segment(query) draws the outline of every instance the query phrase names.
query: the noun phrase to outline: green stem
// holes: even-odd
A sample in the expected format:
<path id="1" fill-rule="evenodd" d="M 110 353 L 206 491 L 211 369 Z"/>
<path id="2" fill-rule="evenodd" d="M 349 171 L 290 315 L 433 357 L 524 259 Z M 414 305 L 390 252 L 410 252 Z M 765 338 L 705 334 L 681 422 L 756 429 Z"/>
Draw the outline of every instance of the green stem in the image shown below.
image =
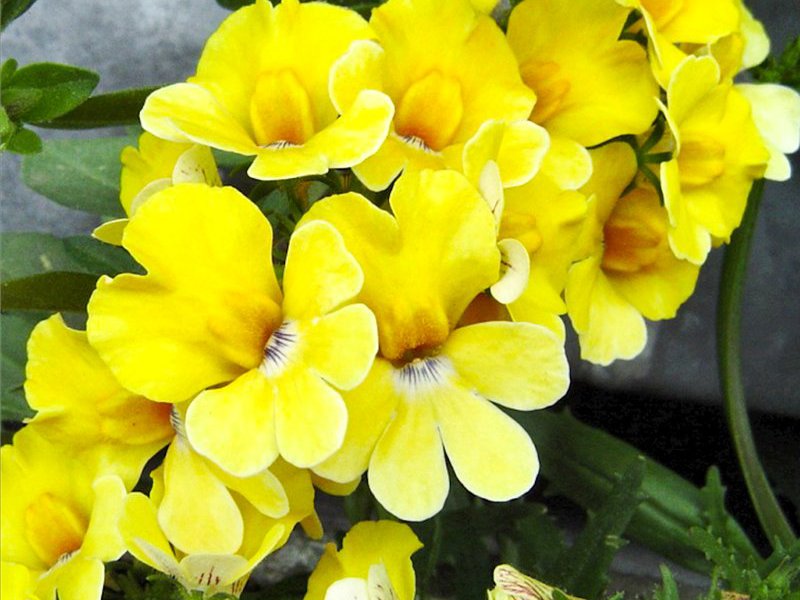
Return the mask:
<path id="1" fill-rule="evenodd" d="M 773 547 L 780 545 L 787 548 L 796 538 L 772 491 L 756 450 L 747 413 L 741 370 L 740 337 L 741 303 L 748 257 L 759 206 L 763 194 L 764 180 L 759 180 L 753 184 L 741 226 L 734 233 L 724 255 L 718 307 L 717 341 L 724 410 L 742 472 L 754 507 L 762 528 Z"/>

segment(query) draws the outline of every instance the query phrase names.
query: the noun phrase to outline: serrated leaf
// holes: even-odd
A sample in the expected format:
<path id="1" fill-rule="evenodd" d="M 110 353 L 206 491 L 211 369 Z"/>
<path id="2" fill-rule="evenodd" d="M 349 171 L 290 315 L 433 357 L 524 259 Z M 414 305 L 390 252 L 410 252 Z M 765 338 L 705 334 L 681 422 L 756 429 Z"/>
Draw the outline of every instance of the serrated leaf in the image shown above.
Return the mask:
<path id="1" fill-rule="evenodd" d="M 5 146 L 6 150 L 24 155 L 34 155 L 42 151 L 43 146 L 41 140 L 37 134 L 31 130 L 24 128 L 18 128 L 11 136 Z"/>
<path id="2" fill-rule="evenodd" d="M 20 16 L 30 8 L 34 4 L 36 0 L 3 0 L 0 3 L 0 31 L 4 30 L 9 24 Z"/>
<path id="3" fill-rule="evenodd" d="M 14 117 L 20 117 L 24 122 L 34 123 L 50 120 L 71 110 L 87 99 L 99 82 L 99 75 L 92 71 L 74 66 L 55 63 L 33 63 L 18 69 L 8 80 L 6 94 L 16 89 L 31 89 L 40 91 L 41 96 L 37 102 L 22 112 L 14 113 Z"/>
<path id="4" fill-rule="evenodd" d="M 82 129 L 139 124 L 139 114 L 147 97 L 159 87 L 148 87 L 127 89 L 90 97 L 78 106 L 68 112 L 50 120 L 37 123 L 38 127 L 65 129 Z"/>
<path id="5" fill-rule="evenodd" d="M 119 201 L 120 153 L 125 146 L 137 144 L 135 138 L 126 136 L 89 139 L 71 139 L 49 140 L 45 142 L 41 154 L 24 158 L 21 169 L 23 182 L 33 190 L 62 205 L 95 214 L 116 217 L 124 217 L 125 213 Z"/>
<path id="6" fill-rule="evenodd" d="M 26 343 L 31 331 L 37 322 L 47 317 L 49 313 L 9 313 L 0 315 L 0 347 L 2 351 L 2 363 L 0 367 L 0 418 L 5 421 L 20 421 L 34 414 L 25 400 L 23 389 L 25 377 L 25 367 L 27 360 Z"/>
<path id="7" fill-rule="evenodd" d="M 15 310 L 29 311 L 76 312 L 85 312 L 86 305 L 94 289 L 98 278 L 93 274 L 59 271 L 38 274 L 21 279 L 5 281 L 0 285 L 0 309 L 4 311 Z"/>
<path id="8" fill-rule="evenodd" d="M 587 524 L 570 549 L 564 550 L 558 560 L 554 582 L 574 595 L 590 598 L 598 597 L 607 584 L 607 574 L 616 551 L 625 543 L 620 537 L 627 527 L 636 509 L 643 499 L 641 491 L 646 471 L 646 463 L 644 457 L 639 457 L 631 463 L 618 480 L 596 512 L 590 514 Z"/>

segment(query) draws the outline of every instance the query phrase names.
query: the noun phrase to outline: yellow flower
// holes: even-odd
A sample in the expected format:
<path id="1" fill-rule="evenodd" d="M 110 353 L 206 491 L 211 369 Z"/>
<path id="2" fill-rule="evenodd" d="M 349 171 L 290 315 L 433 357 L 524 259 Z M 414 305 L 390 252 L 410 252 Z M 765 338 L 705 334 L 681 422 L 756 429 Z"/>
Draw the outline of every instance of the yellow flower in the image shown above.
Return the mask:
<path id="1" fill-rule="evenodd" d="M 791 165 L 786 155 L 797 151 L 800 146 L 800 94 L 788 87 L 774 84 L 738 84 L 733 87 L 748 100 L 752 109 L 753 120 L 769 153 L 769 160 L 763 177 L 778 181 L 787 181 L 791 175 Z"/>
<path id="2" fill-rule="evenodd" d="M 357 297 L 373 310 L 378 322 L 380 354 L 364 383 L 344 395 L 350 417 L 342 449 L 313 471 L 335 481 L 350 481 L 369 467 L 369 485 L 376 498 L 391 512 L 406 520 L 423 520 L 441 510 L 449 485 L 444 455 L 445 450 L 459 480 L 474 494 L 497 502 L 519 496 L 532 486 L 538 471 L 538 458 L 528 434 L 493 403 L 524 411 L 553 404 L 567 390 L 567 366 L 560 341 L 546 329 L 525 323 L 490 322 L 455 328 L 468 304 L 499 278 L 499 258 L 494 217 L 483 199 L 462 175 L 452 171 L 424 171 L 402 175 L 395 184 L 389 201 L 395 217 L 380 210 L 358 194 L 335 196 L 316 203 L 301 223 L 322 219 L 334 224 L 365 271 L 364 286 Z"/>
<path id="3" fill-rule="evenodd" d="M 309 467 L 322 461 L 340 447 L 348 416 L 338 390 L 355 388 L 366 376 L 378 346 L 373 314 L 362 304 L 348 304 L 362 287 L 363 271 L 345 248 L 342 238 L 330 225 L 319 223 L 297 229 L 291 238 L 281 292 L 270 261 L 272 237 L 270 225 L 253 203 L 232 188 L 214 188 L 197 184 L 180 184 L 158 193 L 136 212 L 127 229 L 122 243 L 149 273 L 143 276 L 128 274 L 102 279 L 89 303 L 88 338 L 124 386 L 156 401 L 178 403 L 194 398 L 185 417 L 188 440 L 196 450 L 239 478 L 255 474 L 265 469 L 280 455 L 296 466 Z"/>
<path id="4" fill-rule="evenodd" d="M 440 169 L 460 163 L 463 146 L 487 120 L 514 121 L 527 118 L 535 100 L 535 95 L 522 84 L 514 57 L 500 29 L 490 17 L 475 10 L 469 0 L 391 0 L 373 10 L 370 23 L 378 36 L 380 45 L 372 42 L 356 42 L 334 66 L 331 75 L 331 97 L 338 110 L 347 110 L 365 90 L 382 90 L 391 97 L 396 109 L 391 133 L 376 154 L 352 169 L 369 189 L 384 190 L 402 170 Z M 501 172 L 525 171 L 528 167 L 518 165 L 528 157 L 510 150 L 503 154 L 512 164 L 501 161 Z M 509 139 L 507 143 L 516 144 L 528 131 L 515 129 L 516 136 Z M 529 143 L 537 145 L 541 136 L 535 131 Z"/>
<path id="5" fill-rule="evenodd" d="M 279 461 L 274 467 L 277 477 L 287 491 L 289 510 L 282 518 L 273 518 L 264 514 L 261 506 L 250 501 L 254 497 L 241 494 L 248 485 L 239 482 L 238 488 L 231 488 L 229 498 L 241 516 L 236 543 L 230 547 L 222 547 L 216 536 L 231 538 L 223 530 L 229 523 L 217 520 L 211 506 L 207 507 L 205 521 L 191 520 L 197 514 L 188 510 L 185 516 L 188 532 L 190 520 L 194 528 L 195 537 L 177 538 L 164 528 L 161 516 L 164 503 L 170 502 L 168 488 L 172 483 L 166 467 L 153 470 L 153 488 L 149 498 L 139 493 L 129 494 L 125 501 L 124 513 L 119 523 L 120 532 L 130 553 L 146 564 L 173 577 L 189 590 L 200 590 L 209 595 L 222 592 L 239 596 L 252 570 L 267 556 L 285 544 L 296 523 L 312 519 L 312 534 L 321 534 L 313 507 L 313 489 L 308 471 L 299 470 Z M 181 486 L 173 488 L 179 497 L 177 502 L 197 506 L 205 501 L 203 494 L 208 489 Z"/>
<path id="6" fill-rule="evenodd" d="M 172 434 L 169 406 L 150 401 L 123 388 L 87 341 L 86 333 L 68 328 L 60 315 L 54 315 L 35 326 L 28 342 L 25 390 L 28 403 L 37 413 L 28 426 L 60 446 L 63 452 L 74 454 L 85 465 L 100 471 L 120 476 L 129 489 L 137 482 L 146 461 L 168 442 Z"/>
<path id="7" fill-rule="evenodd" d="M 636 159 L 630 145 L 623 143 L 612 143 L 591 151 L 596 168 L 595 175 L 582 191 L 594 197 L 585 235 L 591 247 L 589 256 L 571 266 L 566 284 L 566 302 L 572 324 L 579 336 L 582 359 L 606 366 L 618 358 L 629 359 L 639 354 L 646 345 L 647 331 L 644 319 L 660 320 L 674 317 L 678 308 L 693 292 L 699 270 L 698 266 L 674 256 L 668 244 L 668 216 L 653 188 L 637 187 L 623 194 L 637 171 Z"/>
<path id="8" fill-rule="evenodd" d="M 282 179 L 327 172 L 331 168 L 351 167 L 374 153 L 386 137 L 393 112 L 392 102 L 385 95 L 375 91 L 364 91 L 339 115 L 330 100 L 328 92 L 328 73 L 333 62 L 346 51 L 351 42 L 375 37 L 367 23 L 354 11 L 321 3 L 300 4 L 297 0 L 286 0 L 274 8 L 265 0 L 258 1 L 231 14 L 208 40 L 199 62 L 196 75 L 185 82 L 162 88 L 149 97 L 141 113 L 142 127 L 158 137 L 176 142 L 193 142 L 256 158 L 247 173 L 257 179 Z"/>
<path id="9" fill-rule="evenodd" d="M 327 544 L 323 555 L 309 578 L 307 592 L 303 600 L 376 600 L 390 598 L 397 600 L 413 600 L 415 593 L 415 575 L 410 556 L 423 546 L 407 525 L 392 521 L 367 522 L 355 524 L 344 538 L 341 550 L 337 552 L 335 544 Z"/>
<path id="10" fill-rule="evenodd" d="M 13 445 L 0 448 L 0 470 L 2 481 L 0 492 L 0 557 L 3 563 L 3 599 L 10 592 L 14 599 L 54 600 L 56 593 L 61 600 L 100 600 L 104 581 L 103 562 L 117 559 L 125 550 L 116 526 L 125 494 L 124 485 L 118 477 L 111 475 L 96 477 L 96 472 L 45 439 L 31 428 L 26 427 L 15 435 Z"/>
<path id="11" fill-rule="evenodd" d="M 205 183 L 212 186 L 220 186 L 221 182 L 214 157 L 208 147 L 195 144 L 168 142 L 145 132 L 139 137 L 139 148 L 127 147 L 122 151 L 121 158 L 122 165 L 120 187 L 120 201 L 127 216 L 132 216 L 139 207 L 156 192 L 178 183 Z M 128 218 L 109 221 L 101 225 L 93 231 L 93 236 L 107 243 L 121 245 L 123 231 L 128 222 Z"/>
<path id="12" fill-rule="evenodd" d="M 689 56 L 676 68 L 669 83 L 665 113 L 675 140 L 673 159 L 661 164 L 661 182 L 665 204 L 669 217 L 669 243 L 675 255 L 699 265 L 704 262 L 711 246 L 711 237 L 726 240 L 741 221 L 750 188 L 754 180 L 764 176 L 769 154 L 753 121 L 749 102 L 728 82 L 719 82 L 719 67 L 713 58 Z"/>
<path id="13" fill-rule="evenodd" d="M 536 93 L 537 101 L 530 117 L 532 121 L 544 126 L 554 138 L 567 138 L 587 147 L 623 134 L 640 134 L 649 127 L 657 114 L 658 108 L 653 98 L 657 93 L 657 84 L 651 75 L 645 51 L 634 41 L 618 39 L 630 11 L 609 0 L 526 0 L 515 7 L 510 16 L 507 35 L 509 43 L 519 61 L 522 80 Z"/>

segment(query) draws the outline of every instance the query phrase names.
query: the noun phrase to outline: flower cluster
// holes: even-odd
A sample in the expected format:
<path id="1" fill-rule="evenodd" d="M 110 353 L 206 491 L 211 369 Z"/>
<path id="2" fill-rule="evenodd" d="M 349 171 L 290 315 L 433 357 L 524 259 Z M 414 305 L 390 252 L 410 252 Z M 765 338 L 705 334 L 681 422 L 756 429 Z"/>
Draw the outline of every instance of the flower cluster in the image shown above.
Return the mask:
<path id="1" fill-rule="evenodd" d="M 142 110 L 140 147 L 122 152 L 121 201 L 128 218 L 102 224 L 94 236 L 126 249 L 143 270 L 100 279 L 89 303 L 86 332 L 69 328 L 58 314 L 38 324 L 29 341 L 26 398 L 37 414 L 2 451 L 3 598 L 100 598 L 104 564 L 126 551 L 192 589 L 239 594 L 255 564 L 284 544 L 297 523 L 311 536 L 323 535 L 314 507 L 314 488 L 347 495 L 366 473 L 370 491 L 385 509 L 403 520 L 422 521 L 442 510 L 450 485 L 447 463 L 466 490 L 486 500 L 507 501 L 528 492 L 538 475 L 538 457 L 531 437 L 504 409 L 529 411 L 549 407 L 565 394 L 569 380 L 561 315 L 568 314 L 585 359 L 602 364 L 641 353 L 646 341 L 645 319 L 668 319 L 689 296 L 711 246 L 725 242 L 741 220 L 750 186 L 758 178 L 786 179 L 789 167 L 784 154 L 797 148 L 800 110 L 798 95 L 781 86 L 733 84 L 737 72 L 764 59 L 767 40 L 740 0 L 667 3 L 632 0 L 523 0 L 510 14 L 506 31 L 470 0 L 387 0 L 367 21 L 347 8 L 313 2 L 259 0 L 233 13 L 208 40 L 193 78 L 152 93 Z M 309 583 L 308 599 L 414 597 L 414 579 L 408 558 L 420 544 L 407 527 L 382 521 L 354 527 L 339 554 L 330 546 Z M 252 189 L 292 190 L 302 211 L 288 240 L 279 238 L 253 198 L 223 184 L 211 148 L 243 156 Z M 311 196 L 309 181 L 327 183 L 322 200 Z M 276 242 L 285 244 L 285 260 L 273 261 Z M 133 493 L 147 462 L 157 465 Z"/>

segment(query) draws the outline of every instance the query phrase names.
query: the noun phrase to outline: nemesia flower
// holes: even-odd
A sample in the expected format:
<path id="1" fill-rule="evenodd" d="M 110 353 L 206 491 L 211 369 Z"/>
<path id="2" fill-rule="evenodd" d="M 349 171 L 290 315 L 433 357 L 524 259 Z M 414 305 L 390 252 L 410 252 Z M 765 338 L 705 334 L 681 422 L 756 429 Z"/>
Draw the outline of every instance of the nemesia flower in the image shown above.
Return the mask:
<path id="1" fill-rule="evenodd" d="M 51 444 L 31 428 L 25 427 L 14 436 L 14 444 L 0 448 L 0 470 L 3 484 L 0 491 L 0 558 L 3 563 L 3 600 L 19 600 L 31 598 L 44 600 L 87 600 L 100 599 L 105 577 L 103 562 L 114 560 L 122 555 L 124 547 L 116 527 L 125 494 L 123 482 L 113 474 L 96 477 L 96 471 L 55 445 Z"/>
<path id="2" fill-rule="evenodd" d="M 372 309 L 377 319 L 381 351 L 364 383 L 344 395 L 350 417 L 342 449 L 312 470 L 334 481 L 350 481 L 368 468 L 370 490 L 386 509 L 405 520 L 423 520 L 441 510 L 450 485 L 444 458 L 445 451 L 456 475 L 469 491 L 496 502 L 519 496 L 531 487 L 538 472 L 538 458 L 528 434 L 493 403 L 524 411 L 551 405 L 567 390 L 567 367 L 560 340 L 545 328 L 525 323 L 488 322 L 459 328 L 455 327 L 469 303 L 500 277 L 495 220 L 485 201 L 463 176 L 453 171 L 424 171 L 402 175 L 395 184 L 390 199 L 393 217 L 354 193 L 330 197 L 314 204 L 300 224 L 324 220 L 335 225 L 364 270 L 364 285 L 357 298 Z"/>
<path id="3" fill-rule="evenodd" d="M 596 173 L 582 191 L 594 197 L 584 236 L 589 245 L 588 256 L 571 266 L 566 284 L 565 297 L 571 321 L 579 337 L 582 358 L 597 364 L 607 365 L 617 358 L 631 359 L 645 348 L 647 331 L 644 319 L 660 320 L 674 317 L 678 307 L 692 294 L 699 271 L 699 266 L 673 256 L 668 243 L 668 217 L 656 191 L 649 187 L 636 187 L 626 192 L 637 171 L 636 157 L 627 143 L 612 143 L 591 151 Z"/>
<path id="4" fill-rule="evenodd" d="M 726 241 L 741 221 L 749 191 L 754 180 L 764 175 L 769 154 L 753 121 L 749 102 L 728 82 L 719 82 L 719 67 L 713 58 L 688 56 L 674 72 L 667 91 L 667 105 L 665 112 L 675 144 L 672 160 L 662 163 L 660 175 L 665 204 L 669 217 L 669 243 L 676 256 L 698 264 L 703 264 L 710 249 L 712 237 Z"/>
<path id="5" fill-rule="evenodd" d="M 60 315 L 56 314 L 36 325 L 29 338 L 26 371 L 25 392 L 28 403 L 37 412 L 26 429 L 32 429 L 61 447 L 63 452 L 74 454 L 88 469 L 90 464 L 97 472 L 119 475 L 129 489 L 136 483 L 147 460 L 168 443 L 173 434 L 169 406 L 153 402 L 123 388 L 87 341 L 86 333 L 68 328 Z"/>
<path id="6" fill-rule="evenodd" d="M 317 537 L 321 534 L 313 507 L 313 490 L 309 474 L 278 461 L 274 468 L 288 493 L 289 510 L 282 518 L 267 517 L 260 508 L 232 489 L 231 497 L 242 517 L 238 544 L 229 549 L 221 549 L 214 537 L 221 525 L 212 518 L 201 521 L 192 520 L 197 538 L 191 540 L 192 546 L 189 550 L 164 531 L 159 516 L 159 508 L 166 502 L 165 485 L 169 485 L 168 476 L 164 468 L 158 468 L 152 473 L 153 487 L 149 498 L 140 493 L 129 494 L 125 500 L 124 511 L 118 527 L 129 552 L 142 562 L 173 577 L 189 590 L 201 590 L 208 595 L 223 592 L 239 596 L 252 570 L 267 556 L 285 544 L 296 522 L 312 519 L 313 526 L 309 531 Z M 189 487 L 177 488 L 182 501 L 192 503 L 203 502 L 202 490 Z M 187 513 L 187 521 L 193 514 Z"/>
<path id="7" fill-rule="evenodd" d="M 497 566 L 494 570 L 493 578 L 495 583 L 495 588 L 487 591 L 488 600 L 551 600 L 555 597 L 554 592 L 559 591 L 563 597 L 569 600 L 580 600 L 582 599 L 564 593 L 549 585 L 525 575 L 510 565 L 504 564 Z"/>
<path id="8" fill-rule="evenodd" d="M 320 222 L 296 229 L 290 241 L 281 294 L 271 263 L 272 228 L 256 206 L 234 189 L 182 184 L 157 193 L 134 215 L 125 233 L 123 244 L 148 272 L 146 276 L 127 274 L 101 280 L 89 303 L 87 329 L 90 341 L 125 387 L 158 401 L 180 403 L 194 398 L 187 410 L 185 427 L 190 446 L 230 473 L 243 478 L 263 471 L 280 455 L 296 466 L 307 467 L 321 462 L 340 447 L 347 423 L 347 410 L 337 390 L 355 388 L 367 374 L 378 346 L 373 314 L 362 304 L 349 304 L 362 287 L 363 273 L 332 226 Z"/>
<path id="9" fill-rule="evenodd" d="M 497 24 L 488 16 L 475 10 L 469 0 L 390 0 L 373 10 L 370 22 L 378 37 L 378 42 L 355 42 L 331 71 L 331 97 L 339 111 L 347 110 L 364 90 L 379 90 L 389 94 L 396 108 L 391 132 L 376 154 L 352 168 L 360 180 L 371 190 L 385 189 L 402 170 L 440 169 L 460 163 L 462 147 L 487 120 L 515 121 L 528 118 L 536 96 L 522 84 L 514 57 Z M 530 168 L 521 164 L 529 157 L 510 150 L 502 153 L 505 159 L 499 161 L 501 173 L 526 171 Z M 536 147 L 542 139 L 539 131 L 516 128 L 505 144 L 529 143 Z"/>
<path id="10" fill-rule="evenodd" d="M 214 157 L 208 147 L 195 144 L 170 142 L 158 138 L 145 131 L 138 139 L 138 149 L 131 146 L 126 147 L 121 154 L 120 202 L 128 218 L 150 197 L 156 192 L 178 183 L 205 183 L 212 186 L 220 186 L 221 182 Z M 93 231 L 92 235 L 104 242 L 116 245 L 121 245 L 122 234 L 129 219 L 125 218 L 113 220 L 102 224 Z"/>
<path id="11" fill-rule="evenodd" d="M 309 578 L 305 600 L 376 600 L 390 598 L 397 600 L 413 600 L 416 590 L 414 569 L 411 560 L 411 555 L 423 546 L 412 531 L 406 524 L 390 521 L 366 521 L 355 524 L 342 540 L 342 550 L 337 552 L 335 544 L 327 544 L 323 555 Z"/>
<path id="12" fill-rule="evenodd" d="M 281 179 L 324 173 L 330 169 L 353 166 L 375 152 L 386 137 L 393 112 L 392 102 L 383 94 L 370 89 L 360 93 L 340 116 L 328 96 L 328 72 L 333 62 L 346 51 L 351 42 L 375 37 L 367 23 L 355 11 L 318 2 L 301 4 L 296 0 L 285 0 L 274 9 L 267 0 L 257 0 L 253 5 L 244 7 L 229 16 L 208 40 L 200 59 L 196 74 L 186 82 L 162 88 L 149 96 L 141 113 L 142 127 L 158 137 L 176 142 L 193 142 L 256 158 L 247 173 L 257 179 Z"/>
<path id="13" fill-rule="evenodd" d="M 519 62 L 522 79 L 537 95 L 537 101 L 529 119 L 544 126 L 553 137 L 566 138 L 585 146 L 591 146 L 623 134 L 639 134 L 646 130 L 657 115 L 658 109 L 653 97 L 657 95 L 657 85 L 651 74 L 645 51 L 635 41 L 618 39 L 630 11 L 611 0 L 526 0 L 515 7 L 510 15 L 507 34 L 508 40 Z"/>

